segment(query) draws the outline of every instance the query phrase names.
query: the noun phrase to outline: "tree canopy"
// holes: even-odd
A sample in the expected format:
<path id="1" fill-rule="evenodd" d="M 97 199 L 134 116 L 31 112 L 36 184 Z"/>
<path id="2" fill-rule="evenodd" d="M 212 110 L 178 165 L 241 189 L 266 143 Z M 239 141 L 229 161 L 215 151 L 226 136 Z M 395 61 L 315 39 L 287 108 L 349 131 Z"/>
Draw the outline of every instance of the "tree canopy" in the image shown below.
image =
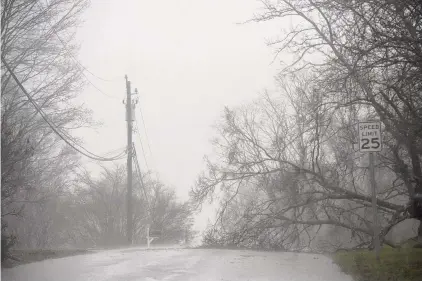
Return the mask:
<path id="1" fill-rule="evenodd" d="M 340 231 L 350 238 L 345 241 L 331 241 L 333 247 L 372 247 L 372 218 L 370 208 L 370 190 L 368 186 L 368 156 L 358 152 L 354 146 L 357 141 L 357 125 L 359 121 L 380 120 L 383 127 L 383 150 L 377 157 L 377 201 L 381 226 L 381 237 L 385 244 L 394 244 L 385 237 L 395 225 L 409 218 L 421 219 L 421 204 L 414 195 L 422 192 L 421 148 L 422 142 L 422 54 L 421 17 L 422 5 L 417 1 L 344 1 L 285 0 L 280 1 L 262 1 L 264 12 L 254 18 L 254 22 L 270 21 L 290 17 L 294 18 L 280 37 L 270 42 L 277 54 L 289 54 L 295 58 L 278 76 L 279 95 L 265 94 L 255 103 L 232 109 L 226 108 L 217 131 L 217 138 L 213 143 L 219 153 L 219 157 L 208 162 L 208 168 L 199 178 L 191 193 L 194 200 L 199 203 L 218 192 L 218 186 L 225 195 L 219 215 L 220 221 L 208 232 L 207 239 L 212 242 L 254 246 L 262 241 L 284 248 L 302 248 L 324 243 L 318 240 L 320 231 L 335 233 Z M 233 215 L 226 214 L 228 207 L 234 204 L 243 210 L 235 215 L 237 222 L 226 228 Z M 255 192 L 244 199 L 241 193 L 250 190 Z M 422 226 L 418 235 L 422 237 Z M 247 204 L 238 201 L 247 200 Z"/>

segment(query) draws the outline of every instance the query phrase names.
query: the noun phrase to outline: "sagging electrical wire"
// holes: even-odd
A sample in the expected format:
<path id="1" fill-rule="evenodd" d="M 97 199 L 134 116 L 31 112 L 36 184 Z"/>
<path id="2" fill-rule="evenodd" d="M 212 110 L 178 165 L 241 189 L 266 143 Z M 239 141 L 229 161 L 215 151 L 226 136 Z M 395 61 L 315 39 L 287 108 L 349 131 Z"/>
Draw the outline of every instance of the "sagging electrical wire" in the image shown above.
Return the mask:
<path id="1" fill-rule="evenodd" d="M 140 133 L 140 129 L 139 124 L 136 117 L 136 114 L 134 114 L 136 126 L 136 132 L 140 143 L 143 156 L 145 163 L 145 165 L 148 171 L 150 170 L 149 167 L 146 156 Z"/>
<path id="2" fill-rule="evenodd" d="M 134 145 L 133 146 L 133 154 L 135 161 L 134 160 L 135 165 L 135 169 L 136 169 L 141 187 L 143 190 L 147 207 L 148 210 L 149 208 L 149 203 L 147 194 L 146 189 L 141 172 L 139 163 L 137 157 L 136 149 Z"/>
<path id="3" fill-rule="evenodd" d="M 139 108 L 140 108 L 139 112 L 140 110 L 141 119 L 143 126 L 146 138 L 149 151 L 152 157 L 152 152 L 151 150 L 150 143 L 147 131 L 146 126 L 143 115 L 142 109 L 142 105 L 140 104 Z M 135 113 L 135 117 L 136 119 L 136 115 Z"/>
<path id="4" fill-rule="evenodd" d="M 105 157 L 99 156 L 89 151 L 80 145 L 75 142 L 69 135 L 63 132 L 51 121 L 49 119 L 46 114 L 38 105 L 24 87 L 10 67 L 3 56 L 0 57 L 2 62 L 17 84 L 18 86 L 27 97 L 28 99 L 33 105 L 37 111 L 53 131 L 55 133 L 67 144 L 74 149 L 74 150 L 91 159 L 99 161 L 113 161 L 118 160 L 123 158 L 125 153 L 117 155 L 113 157 Z M 66 139 L 66 135 L 70 140 Z M 78 145 L 81 148 L 77 148 Z"/>
<path id="5" fill-rule="evenodd" d="M 54 26 L 50 23 L 48 21 L 48 25 L 49 25 L 52 32 L 58 39 L 69 56 L 75 61 L 77 65 L 79 65 L 82 70 L 80 70 L 82 74 L 85 78 L 89 84 L 90 84 L 98 91 L 104 95 L 110 98 L 116 99 L 120 99 L 118 97 L 110 95 L 106 93 L 99 88 L 88 78 L 84 72 L 85 71 L 89 73 L 93 76 L 100 80 L 107 82 L 112 82 L 112 80 L 105 79 L 96 75 L 93 73 L 82 64 L 72 53 L 67 46 L 63 39 L 59 36 L 55 30 Z M 42 10 L 45 8 L 38 2 L 37 3 L 38 7 Z"/>

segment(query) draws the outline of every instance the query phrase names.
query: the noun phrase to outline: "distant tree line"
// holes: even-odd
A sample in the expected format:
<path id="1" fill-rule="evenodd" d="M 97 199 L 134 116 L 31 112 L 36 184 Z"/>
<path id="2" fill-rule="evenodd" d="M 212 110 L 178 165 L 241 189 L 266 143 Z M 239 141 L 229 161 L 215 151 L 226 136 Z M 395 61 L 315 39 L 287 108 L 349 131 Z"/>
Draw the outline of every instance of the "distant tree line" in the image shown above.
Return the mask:
<path id="1" fill-rule="evenodd" d="M 80 172 L 74 181 L 72 186 L 65 194 L 46 201 L 42 204 L 25 205 L 20 218 L 14 218 L 8 229 L 14 231 L 18 239 L 15 247 L 27 249 L 62 248 L 107 248 L 127 245 L 126 230 L 126 170 L 124 166 L 117 166 L 113 168 L 102 168 L 101 176 L 94 178 L 86 171 Z M 192 223 L 192 212 L 189 205 L 178 201 L 173 190 L 166 187 L 158 181 L 151 179 L 148 175 L 143 175 L 144 187 L 139 183 L 135 184 L 133 194 L 134 218 L 134 244 L 146 244 L 146 236 L 147 226 L 154 230 L 158 230 L 162 233 L 153 243 L 176 243 L 187 240 L 188 242 L 193 238 Z M 144 199 L 146 194 L 148 199 Z"/>

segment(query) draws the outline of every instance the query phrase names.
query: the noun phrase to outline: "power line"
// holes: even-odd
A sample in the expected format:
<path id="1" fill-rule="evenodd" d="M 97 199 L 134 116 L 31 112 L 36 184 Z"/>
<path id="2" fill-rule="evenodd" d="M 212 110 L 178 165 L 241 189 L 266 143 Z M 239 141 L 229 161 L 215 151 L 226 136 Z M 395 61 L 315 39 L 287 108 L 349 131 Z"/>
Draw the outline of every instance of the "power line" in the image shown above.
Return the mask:
<path id="1" fill-rule="evenodd" d="M 123 152 L 126 153 L 127 146 L 126 145 L 117 149 L 111 150 L 107 152 L 104 154 L 105 156 L 113 154 L 121 150 L 125 151 Z"/>
<path id="2" fill-rule="evenodd" d="M 74 146 L 78 146 L 80 150 L 86 151 L 84 152 L 96 158 L 98 158 L 109 159 L 102 156 L 99 156 L 89 151 L 81 145 L 77 143 L 77 141 L 71 135 L 64 131 L 62 131 L 58 128 L 57 128 L 63 135 L 72 141 Z M 115 158 L 115 160 L 119 160 L 123 158 L 126 153 L 126 149 L 125 148 L 122 152 L 112 157 L 113 158 Z M 116 152 L 122 149 L 123 148 L 112 150 Z M 104 155 L 109 155 L 113 152 L 109 152 Z M 113 161 L 111 160 L 102 160 L 105 161 Z M 42 110 L 41 108 L 42 113 L 46 115 Z M 56 127 L 57 127 L 54 123 L 52 124 Z M 97 161 L 102 161 L 99 159 L 97 159 Z"/>
<path id="3" fill-rule="evenodd" d="M 149 151 L 152 157 L 152 150 L 151 152 L 150 142 L 149 140 L 147 131 L 143 116 L 142 110 L 142 106 L 141 105 L 139 106 L 140 110 L 141 120 L 143 124 L 145 134 Z M 136 113 L 135 115 L 135 120 L 136 118 Z"/>
<path id="4" fill-rule="evenodd" d="M 33 104 L 37 111 L 42 117 L 45 121 L 56 134 L 70 146 L 77 151 L 85 156 L 94 160 L 103 161 L 112 161 L 120 159 L 120 155 L 108 158 L 102 157 L 94 154 L 76 143 L 72 143 L 63 136 L 64 135 L 70 137 L 70 136 L 63 132 L 62 132 L 50 121 L 45 113 L 38 105 L 28 93 L 5 60 L 3 56 L 1 56 L 2 61 L 5 66 L 19 87 L 28 98 L 31 103 Z M 82 148 L 80 149 L 74 146 L 79 146 Z M 81 151 L 81 149 L 85 150 L 86 152 Z M 74 142 L 74 139 L 69 138 Z"/>
<path id="5" fill-rule="evenodd" d="M 70 146 L 75 150 L 85 156 L 91 159 L 99 161 L 113 161 L 118 160 L 122 158 L 122 153 L 113 157 L 107 157 L 109 158 L 99 156 L 91 152 L 84 148 L 80 145 L 76 143 L 71 143 L 72 139 L 72 137 L 70 141 L 63 136 L 71 137 L 70 136 L 65 133 L 60 131 L 60 129 L 56 128 L 55 124 L 49 120 L 46 114 L 38 105 L 24 87 L 14 73 L 2 55 L 1 59 L 6 68 L 9 72 L 19 87 L 29 100 L 34 106 L 37 111 L 49 126 L 63 141 Z M 78 145 L 80 149 L 76 147 Z"/>
<path id="6" fill-rule="evenodd" d="M 145 153 L 144 147 L 142 141 L 141 134 L 140 136 L 139 124 L 136 117 L 136 113 L 134 116 L 135 116 L 135 120 L 137 128 L 136 132 L 140 143 L 143 156 L 147 170 L 150 170 L 148 164 L 147 159 Z"/>
<path id="7" fill-rule="evenodd" d="M 140 143 L 143 156 L 147 170 L 150 172 L 150 168 L 149 168 L 147 159 L 143 143 L 140 133 L 140 126 L 138 121 L 136 112 L 135 111 L 134 117 L 136 124 L 136 128 L 137 128 L 136 132 Z M 152 152 L 150 147 L 148 135 L 147 133 L 145 124 L 142 113 L 142 109 L 140 109 L 141 116 L 144 129 L 147 142 L 147 143 L 151 157 L 152 157 Z M 151 181 L 152 181 L 152 177 L 150 173 L 148 173 L 148 175 Z M 137 165 L 139 166 L 139 162 Z M 136 159 L 138 162 L 137 158 Z"/>
<path id="8" fill-rule="evenodd" d="M 106 93 L 95 85 L 87 76 L 84 72 L 83 70 L 85 70 L 92 75 L 97 78 L 104 81 L 108 81 L 111 82 L 111 80 L 108 80 L 101 78 L 94 74 L 90 71 L 78 61 L 75 57 L 69 50 L 66 45 L 54 29 L 53 28 L 53 32 L 62 44 L 67 53 L 71 56 L 74 61 L 82 68 L 81 74 L 84 76 L 88 83 L 92 86 L 98 91 L 102 94 L 110 98 L 116 99 L 120 99 L 118 97 L 110 95 Z"/>
<path id="9" fill-rule="evenodd" d="M 140 108 L 140 110 L 141 118 L 143 126 L 146 139 L 149 151 L 152 159 L 153 159 L 153 156 L 147 131 L 143 116 L 142 109 L 141 105 Z M 145 154 L 145 152 L 141 138 L 139 130 L 140 126 L 135 112 L 135 121 L 137 125 L 138 131 L 138 136 L 140 140 L 141 147 L 144 159 L 148 170 L 149 170 Z M 149 177 L 152 181 L 152 177 L 150 173 Z"/>
<path id="10" fill-rule="evenodd" d="M 96 75 L 84 66 L 73 54 L 69 49 L 64 41 L 57 33 L 54 28 L 50 22 L 47 23 L 50 27 L 52 31 L 56 36 L 63 46 L 68 55 L 82 68 L 81 72 L 88 82 L 90 84 L 98 91 L 104 95 L 110 98 L 116 99 L 120 99 L 119 98 L 108 94 L 103 91 L 99 88 L 88 78 L 84 72 L 85 71 L 86 71 L 98 79 L 107 82 L 112 82 L 112 80 L 105 79 L 100 77 Z M 44 9 L 38 1 L 37 4 L 41 9 L 42 10 Z"/>
<path id="11" fill-rule="evenodd" d="M 85 77 L 89 84 L 90 84 L 98 91 L 109 98 L 116 99 L 120 99 L 120 98 L 108 94 L 103 91 L 90 81 L 88 77 L 87 77 L 83 71 L 81 71 L 82 75 Z"/>
<path id="12" fill-rule="evenodd" d="M 148 207 L 148 198 L 145 185 L 143 181 L 143 179 L 140 168 L 138 158 L 137 160 L 137 155 L 135 146 L 133 146 L 135 163 L 135 168 L 136 168 L 139 179 L 139 181 L 144 193 L 146 204 L 147 202 L 147 209 Z"/>
<path id="13" fill-rule="evenodd" d="M 121 150 L 123 150 L 120 153 L 112 157 L 116 158 L 116 162 L 118 160 L 124 159 L 126 154 L 127 154 L 127 150 L 126 146 L 123 148 L 115 149 L 109 152 L 105 153 L 103 157 L 110 155 L 114 153 L 116 153 Z M 97 161 L 97 162 L 100 160 L 91 160 L 93 161 Z"/>

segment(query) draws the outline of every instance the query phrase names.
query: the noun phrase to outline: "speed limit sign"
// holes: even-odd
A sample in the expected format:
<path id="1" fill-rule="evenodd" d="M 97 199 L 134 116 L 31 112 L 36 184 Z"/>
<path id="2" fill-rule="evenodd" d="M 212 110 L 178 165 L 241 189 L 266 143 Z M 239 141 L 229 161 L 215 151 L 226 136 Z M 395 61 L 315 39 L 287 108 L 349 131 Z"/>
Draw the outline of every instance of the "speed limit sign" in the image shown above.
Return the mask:
<path id="1" fill-rule="evenodd" d="M 381 122 L 360 122 L 359 125 L 359 151 L 362 152 L 376 152 L 381 151 L 382 147 L 381 138 Z"/>

